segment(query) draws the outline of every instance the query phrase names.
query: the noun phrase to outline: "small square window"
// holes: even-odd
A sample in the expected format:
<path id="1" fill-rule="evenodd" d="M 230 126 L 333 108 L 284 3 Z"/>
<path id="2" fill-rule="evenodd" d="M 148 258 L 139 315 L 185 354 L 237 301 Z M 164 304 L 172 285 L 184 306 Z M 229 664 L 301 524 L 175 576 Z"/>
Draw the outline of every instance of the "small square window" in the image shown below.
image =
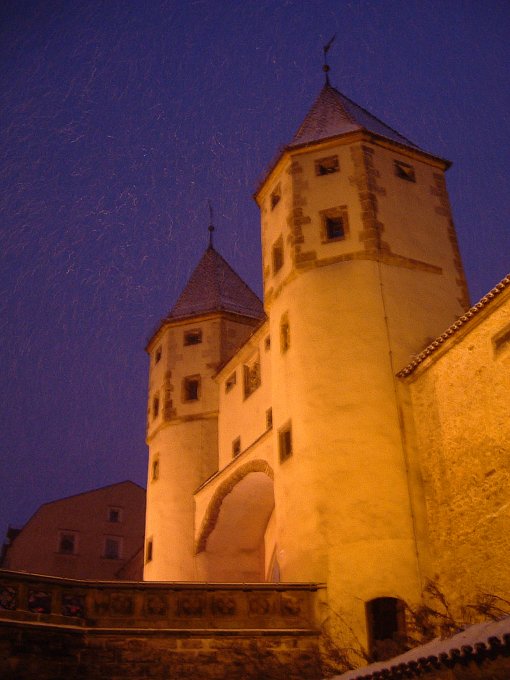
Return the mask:
<path id="1" fill-rule="evenodd" d="M 268 408 L 266 412 L 266 429 L 271 429 L 273 425 L 273 421 L 272 408 Z"/>
<path id="2" fill-rule="evenodd" d="M 59 543 L 58 552 L 62 554 L 73 555 L 71 554 L 76 554 L 77 548 L 77 538 L 76 533 L 72 532 L 63 532 L 65 531 L 59 533 Z"/>
<path id="3" fill-rule="evenodd" d="M 200 394 L 200 376 L 191 376 L 185 378 L 183 382 L 183 400 L 186 402 L 195 401 L 199 400 Z"/>
<path id="4" fill-rule="evenodd" d="M 292 431 L 290 423 L 285 426 L 279 431 L 279 455 L 280 463 L 282 463 L 286 460 L 291 457 L 293 453 L 292 440 Z"/>
<path id="5" fill-rule="evenodd" d="M 149 538 L 146 543 L 146 551 L 145 562 L 147 563 L 152 561 L 153 557 L 153 539 Z"/>
<path id="6" fill-rule="evenodd" d="M 395 175 L 401 179 L 411 182 L 415 183 L 416 181 L 415 171 L 413 166 L 404 162 L 395 160 L 394 163 Z"/>
<path id="7" fill-rule="evenodd" d="M 107 559 L 111 559 L 115 560 L 120 559 L 121 551 L 121 539 L 117 537 L 106 537 L 104 543 L 104 557 Z"/>
<path id="8" fill-rule="evenodd" d="M 112 523 L 120 523 L 121 521 L 121 509 L 116 507 L 112 507 L 108 508 L 108 521 Z"/>
<path id="9" fill-rule="evenodd" d="M 162 347 L 160 346 L 155 350 L 154 357 L 154 363 L 157 364 L 158 364 L 161 359 L 162 355 Z"/>
<path id="10" fill-rule="evenodd" d="M 240 437 L 237 437 L 232 443 L 232 455 L 234 458 L 238 456 L 241 452 L 241 441 Z"/>
<path id="11" fill-rule="evenodd" d="M 328 242 L 341 240 L 345 239 L 348 232 L 348 221 L 346 208 L 342 206 L 326 210 L 321 212 L 322 224 L 322 236 L 323 242 Z"/>
<path id="12" fill-rule="evenodd" d="M 329 157 L 320 159 L 315 162 L 315 171 L 317 176 L 328 175 L 339 171 L 339 165 L 338 156 L 331 156 Z"/>
<path id="13" fill-rule="evenodd" d="M 202 332 L 199 328 L 184 332 L 184 344 L 185 346 L 201 344 L 202 342 Z"/>
<path id="14" fill-rule="evenodd" d="M 277 186 L 271 194 L 270 198 L 270 202 L 271 210 L 273 210 L 280 201 L 281 199 L 281 187 L 279 183 Z"/>
<path id="15" fill-rule="evenodd" d="M 272 260 L 273 274 L 275 274 L 282 268 L 284 263 L 284 259 L 283 240 L 281 236 L 275 243 L 272 248 Z"/>
<path id="16" fill-rule="evenodd" d="M 225 392 L 227 392 L 231 391 L 236 384 L 236 372 L 234 371 L 227 379 L 225 383 Z"/>

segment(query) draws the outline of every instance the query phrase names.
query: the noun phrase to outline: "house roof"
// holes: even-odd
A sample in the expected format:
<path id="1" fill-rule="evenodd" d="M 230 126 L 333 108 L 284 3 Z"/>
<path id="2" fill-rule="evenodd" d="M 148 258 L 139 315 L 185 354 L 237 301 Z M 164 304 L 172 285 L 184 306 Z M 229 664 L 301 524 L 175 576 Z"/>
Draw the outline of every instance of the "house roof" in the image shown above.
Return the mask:
<path id="1" fill-rule="evenodd" d="M 451 668 L 459 663 L 465 666 L 472 662 L 478 664 L 486 658 L 494 659 L 499 656 L 508 656 L 510 649 L 510 616 L 497 621 L 486 621 L 469 627 L 450 638 L 434 640 L 387 661 L 374 663 L 364 668 L 360 668 L 334 677 L 333 680 L 389 680 L 407 677 L 413 677 L 423 674 L 428 676 L 429 672 Z"/>
<path id="2" fill-rule="evenodd" d="M 397 143 L 414 148 L 419 149 L 415 144 L 354 102 L 330 85 L 326 83 L 287 148 L 291 148 L 305 144 L 309 144 L 351 132 L 363 130 L 379 135 Z"/>
<path id="3" fill-rule="evenodd" d="M 437 350 L 451 337 L 464 327 L 470 320 L 474 318 L 483 310 L 506 289 L 510 286 L 510 272 L 477 303 L 468 310 L 453 324 L 442 334 L 431 343 L 420 353 L 415 358 L 415 359 L 397 373 L 397 376 L 402 378 L 412 374 L 417 367 L 429 356 Z"/>
<path id="4" fill-rule="evenodd" d="M 209 246 L 199 262 L 180 296 L 165 320 L 172 320 L 196 316 L 213 312 L 225 311 L 261 320 L 265 315 L 262 303 L 258 297 L 213 247 Z"/>

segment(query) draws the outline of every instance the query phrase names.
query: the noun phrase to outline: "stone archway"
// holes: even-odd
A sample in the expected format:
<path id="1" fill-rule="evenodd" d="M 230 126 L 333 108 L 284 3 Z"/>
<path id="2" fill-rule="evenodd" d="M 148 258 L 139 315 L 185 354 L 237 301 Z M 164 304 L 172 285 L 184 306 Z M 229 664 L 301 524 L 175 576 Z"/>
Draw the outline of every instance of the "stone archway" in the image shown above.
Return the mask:
<path id="1" fill-rule="evenodd" d="M 265 545 L 269 539 L 267 529 L 274 507 L 273 472 L 271 468 L 265 461 L 257 460 L 244 464 L 219 485 L 212 498 L 202 524 L 196 545 L 196 553 L 201 565 L 201 571 L 207 580 L 220 582 L 231 581 L 258 582 L 266 580 L 266 552 L 273 548 Z"/>

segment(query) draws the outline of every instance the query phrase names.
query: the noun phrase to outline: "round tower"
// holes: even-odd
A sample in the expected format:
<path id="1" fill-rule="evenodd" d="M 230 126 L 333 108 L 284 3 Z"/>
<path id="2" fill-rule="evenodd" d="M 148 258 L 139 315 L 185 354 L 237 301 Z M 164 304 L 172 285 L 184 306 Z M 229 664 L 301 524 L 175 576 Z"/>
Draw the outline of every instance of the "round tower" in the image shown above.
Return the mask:
<path id="1" fill-rule="evenodd" d="M 203 256 L 178 300 L 147 345 L 150 360 L 147 439 L 149 449 L 144 580 L 196 580 L 194 545 L 194 491 L 216 471 L 218 466 L 218 387 L 213 378 L 217 369 L 249 335 L 264 315 L 261 302 L 211 245 Z"/>
<path id="2" fill-rule="evenodd" d="M 469 304 L 443 177 L 449 163 L 427 153 L 345 97 L 327 83 L 296 134 L 265 179 L 255 197 L 261 209 L 265 305 L 273 341 L 272 361 L 273 423 L 280 464 L 275 472 L 278 558 L 282 581 L 326 581 L 331 613 L 357 620 L 362 640 L 366 603 L 387 599 L 417 601 L 421 596 L 422 532 L 412 464 L 405 449 L 395 375 L 414 353 L 456 319 Z"/>

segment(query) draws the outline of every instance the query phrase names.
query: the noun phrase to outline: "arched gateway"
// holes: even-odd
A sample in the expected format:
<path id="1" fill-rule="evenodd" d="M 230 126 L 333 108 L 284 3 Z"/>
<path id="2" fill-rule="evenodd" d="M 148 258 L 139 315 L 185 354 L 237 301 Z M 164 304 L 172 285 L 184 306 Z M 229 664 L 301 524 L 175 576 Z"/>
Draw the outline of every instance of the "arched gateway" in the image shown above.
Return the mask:
<path id="1" fill-rule="evenodd" d="M 274 548 L 274 540 L 272 534 L 272 518 L 274 507 L 273 471 L 266 461 L 255 460 L 246 463 L 238 468 L 227 478 L 219 484 L 210 501 L 201 523 L 196 543 L 197 563 L 202 578 L 209 581 L 225 581 L 258 582 L 267 580 Z"/>

